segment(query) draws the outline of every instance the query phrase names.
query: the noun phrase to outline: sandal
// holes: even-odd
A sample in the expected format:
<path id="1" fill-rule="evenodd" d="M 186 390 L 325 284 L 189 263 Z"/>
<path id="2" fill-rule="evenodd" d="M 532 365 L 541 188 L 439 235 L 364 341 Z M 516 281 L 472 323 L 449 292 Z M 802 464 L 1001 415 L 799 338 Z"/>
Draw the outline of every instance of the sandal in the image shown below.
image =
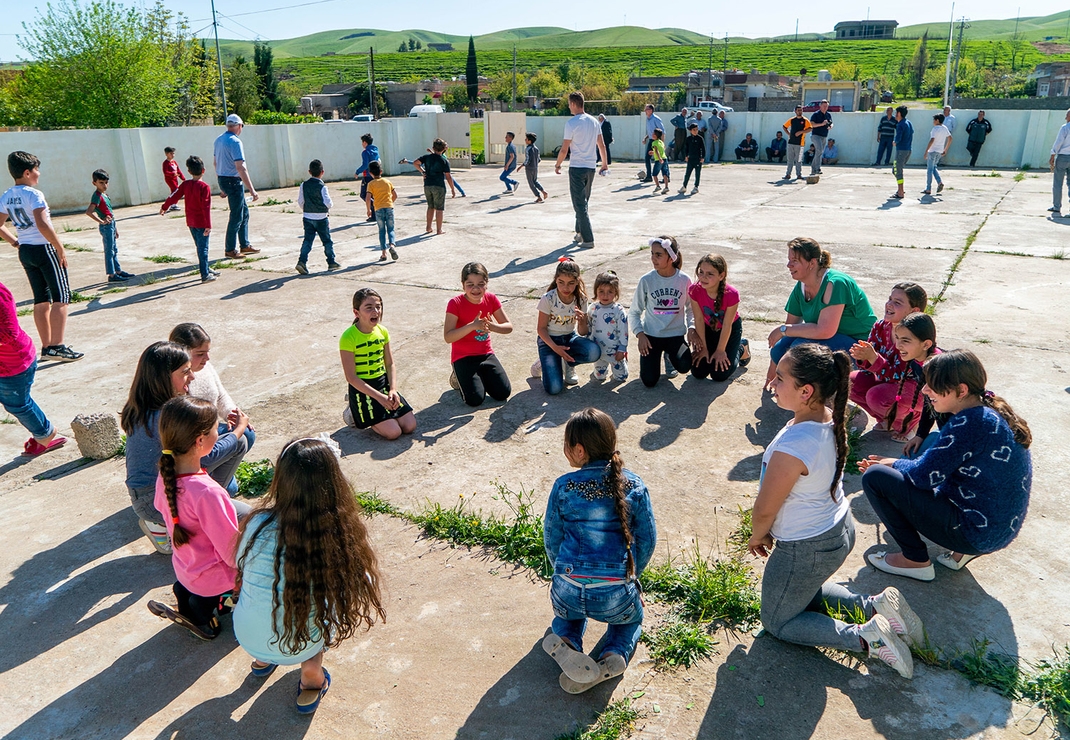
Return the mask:
<path id="1" fill-rule="evenodd" d="M 599 674 L 599 667 L 591 657 L 573 648 L 566 640 L 555 634 L 551 633 L 545 637 L 542 643 L 543 650 L 556 661 L 566 677 L 570 680 L 577 683 L 587 683 L 595 679 Z"/>
<path id="2" fill-rule="evenodd" d="M 741 356 L 738 363 L 740 367 L 746 367 L 750 362 L 752 358 L 749 349 L 749 341 L 745 338 L 740 341 L 744 353 L 747 355 L 745 357 Z"/>
<path id="3" fill-rule="evenodd" d="M 600 671 L 594 679 L 586 683 L 574 681 L 563 673 L 559 676 L 559 684 L 563 690 L 571 694 L 580 694 L 607 680 L 623 674 L 627 668 L 627 664 L 623 656 L 613 652 L 607 652 L 597 665 Z"/>
<path id="4" fill-rule="evenodd" d="M 23 457 L 35 457 L 63 446 L 67 440 L 66 438 L 57 434 L 47 445 L 43 445 L 33 438 L 28 439 L 24 445 Z"/>
<path id="5" fill-rule="evenodd" d="M 212 622 L 203 626 L 196 625 L 186 617 L 162 603 L 151 600 L 147 603 L 148 610 L 156 616 L 166 619 L 186 629 L 200 639 L 207 641 L 215 639 L 221 630 L 218 621 L 213 617 Z"/>
<path id="6" fill-rule="evenodd" d="M 960 560 L 956 561 L 953 556 L 953 552 L 948 552 L 937 556 L 936 561 L 942 565 L 954 571 L 962 570 L 969 562 L 979 556 L 975 555 L 960 554 Z"/>
<path id="7" fill-rule="evenodd" d="M 330 685 L 331 680 L 329 672 L 325 668 L 323 669 L 324 679 L 322 686 L 318 688 L 306 689 L 299 679 L 298 692 L 296 700 L 296 707 L 298 712 L 302 714 L 312 714 L 317 710 L 321 700 L 328 690 Z"/>
<path id="8" fill-rule="evenodd" d="M 278 665 L 269 663 L 261 663 L 257 660 L 254 660 L 251 664 L 250 669 L 251 675 L 261 678 L 265 678 L 269 676 L 277 669 Z"/>

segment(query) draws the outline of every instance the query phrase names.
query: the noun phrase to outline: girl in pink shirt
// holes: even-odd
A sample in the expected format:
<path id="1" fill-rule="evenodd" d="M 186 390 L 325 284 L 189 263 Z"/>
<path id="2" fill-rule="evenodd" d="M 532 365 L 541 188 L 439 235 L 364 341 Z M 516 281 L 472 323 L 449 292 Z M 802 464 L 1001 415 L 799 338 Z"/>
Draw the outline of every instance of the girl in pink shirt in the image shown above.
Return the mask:
<path id="1" fill-rule="evenodd" d="M 231 610 L 223 603 L 234 589 L 236 575 L 235 558 L 238 524 L 235 508 L 228 494 L 201 466 L 201 458 L 210 452 L 218 437 L 216 407 L 209 402 L 188 396 L 177 396 L 166 403 L 160 412 L 159 433 L 163 449 L 159 464 L 160 472 L 156 484 L 155 505 L 162 515 L 173 546 L 172 560 L 177 580 L 173 586 L 178 611 L 156 601 L 149 601 L 148 608 L 154 615 L 171 620 L 205 641 L 213 639 L 221 632 L 218 616 Z"/>

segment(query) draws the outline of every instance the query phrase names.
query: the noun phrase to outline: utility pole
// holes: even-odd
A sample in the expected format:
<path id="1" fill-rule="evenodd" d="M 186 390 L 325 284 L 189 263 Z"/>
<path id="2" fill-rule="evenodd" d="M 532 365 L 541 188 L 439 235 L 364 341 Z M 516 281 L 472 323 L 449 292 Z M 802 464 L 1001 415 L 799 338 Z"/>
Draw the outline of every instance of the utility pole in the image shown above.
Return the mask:
<path id="1" fill-rule="evenodd" d="M 725 89 L 724 84 L 724 78 L 727 74 L 728 58 L 728 50 L 729 36 L 726 30 L 724 41 L 724 59 L 722 73 L 722 102 L 724 99 L 724 93 Z"/>
<path id="2" fill-rule="evenodd" d="M 513 50 L 513 62 L 512 85 L 512 91 L 511 110 L 516 110 L 517 84 L 517 61 L 516 46 L 514 43 Z"/>
<path id="3" fill-rule="evenodd" d="M 713 37 L 711 33 L 710 37 L 708 71 L 708 81 L 706 99 L 712 99 L 712 66 L 713 44 Z"/>
<path id="4" fill-rule="evenodd" d="M 218 25 L 216 19 L 216 14 L 214 0 L 212 0 L 211 6 L 216 49 L 220 88 L 224 118 L 228 113 L 225 91 L 225 86 L 219 46 Z"/>
<path id="5" fill-rule="evenodd" d="M 795 36 L 794 40 L 796 41 L 794 42 L 798 42 L 799 21 L 797 17 L 796 23 Z"/>
<path id="6" fill-rule="evenodd" d="M 954 68 L 951 80 L 951 86 L 948 95 L 948 105 L 951 105 L 954 98 L 957 79 L 962 53 L 962 48 L 964 31 L 967 26 L 966 20 L 964 16 L 960 20 L 958 37 L 954 57 Z"/>
<path id="7" fill-rule="evenodd" d="M 369 82 L 369 88 L 370 110 L 373 116 L 377 119 L 377 109 L 375 91 L 374 56 L 374 50 L 372 46 L 369 49 L 369 68 L 368 72 Z"/>
<path id="8" fill-rule="evenodd" d="M 953 48 L 952 41 L 954 30 L 954 2 L 952 5 L 952 13 L 949 25 L 949 32 L 946 67 L 945 80 L 944 106 L 949 105 L 949 96 L 951 69 L 951 61 Z"/>

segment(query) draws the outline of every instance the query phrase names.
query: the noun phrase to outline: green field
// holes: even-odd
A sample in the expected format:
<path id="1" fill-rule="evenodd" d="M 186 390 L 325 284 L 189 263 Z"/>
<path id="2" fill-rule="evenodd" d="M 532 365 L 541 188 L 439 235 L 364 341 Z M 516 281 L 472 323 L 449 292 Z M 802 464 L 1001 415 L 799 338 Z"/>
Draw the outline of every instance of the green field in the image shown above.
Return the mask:
<path id="1" fill-rule="evenodd" d="M 901 59 L 912 56 L 916 43 L 912 39 L 875 41 L 835 41 L 735 43 L 729 45 L 728 64 L 733 67 L 797 76 L 803 67 L 811 74 L 842 59 L 858 64 L 862 78 L 898 72 Z M 526 72 L 555 67 L 565 62 L 601 68 L 611 68 L 644 75 L 677 75 L 706 68 L 709 57 L 709 46 L 686 46 L 614 48 L 547 48 L 518 50 L 518 69 Z M 295 82 L 302 90 L 317 90 L 324 84 L 367 79 L 367 55 L 340 56 L 280 59 L 276 61 L 276 71 Z M 430 77 L 447 78 L 464 74 L 467 51 L 375 54 L 376 77 L 380 80 L 412 80 Z M 478 57 L 480 75 L 490 76 L 512 69 L 512 50 L 479 50 Z M 1001 42 L 969 40 L 965 54 L 969 57 L 984 53 L 991 61 L 993 49 L 1002 48 L 1001 58 L 1009 54 Z M 1027 44 L 1019 65 L 1027 69 L 1042 61 L 1070 60 L 1070 55 L 1045 55 Z M 719 69 L 724 58 L 723 45 L 714 47 L 714 66 Z M 940 54 L 939 49 L 930 48 L 930 53 Z"/>
<path id="2" fill-rule="evenodd" d="M 1067 42 L 1067 34 L 1069 11 L 1064 11 L 1059 13 L 1041 17 L 1027 17 L 1019 19 L 1017 29 L 1020 36 L 1029 41 L 1043 41 L 1047 36 L 1062 42 Z M 1015 32 L 1016 25 L 1015 18 L 1004 20 L 986 20 L 968 21 L 967 38 L 1002 40 L 1010 39 Z M 909 26 L 904 26 L 897 29 L 897 35 L 904 38 L 917 38 L 927 31 L 930 38 L 947 38 L 950 17 L 947 21 Z"/>

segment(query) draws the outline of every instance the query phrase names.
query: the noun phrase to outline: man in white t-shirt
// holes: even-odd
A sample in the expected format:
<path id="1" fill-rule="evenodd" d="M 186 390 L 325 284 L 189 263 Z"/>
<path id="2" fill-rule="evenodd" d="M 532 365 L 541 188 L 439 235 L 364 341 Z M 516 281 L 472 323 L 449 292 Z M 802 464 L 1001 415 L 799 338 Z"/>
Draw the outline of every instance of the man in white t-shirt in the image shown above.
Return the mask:
<path id="1" fill-rule="evenodd" d="M 944 124 L 945 118 L 943 114 L 937 114 L 933 117 L 934 125 L 930 133 L 930 139 L 925 154 L 927 170 L 927 184 L 923 194 L 930 195 L 932 182 L 934 176 L 938 184 L 937 193 L 942 192 L 944 185 L 938 167 L 940 160 L 946 153 L 952 141 L 951 133 Z"/>
<path id="2" fill-rule="evenodd" d="M 600 171 L 603 175 L 608 171 L 607 156 L 599 122 L 584 111 L 584 96 L 578 91 L 568 95 L 568 104 L 573 116 L 565 124 L 562 145 L 556 161 L 555 173 L 560 175 L 562 163 L 571 151 L 569 167 L 569 181 L 570 193 L 575 214 L 575 241 L 580 243 L 580 248 L 594 248 L 594 238 L 588 211 L 588 204 L 599 156 L 602 163 Z"/>

